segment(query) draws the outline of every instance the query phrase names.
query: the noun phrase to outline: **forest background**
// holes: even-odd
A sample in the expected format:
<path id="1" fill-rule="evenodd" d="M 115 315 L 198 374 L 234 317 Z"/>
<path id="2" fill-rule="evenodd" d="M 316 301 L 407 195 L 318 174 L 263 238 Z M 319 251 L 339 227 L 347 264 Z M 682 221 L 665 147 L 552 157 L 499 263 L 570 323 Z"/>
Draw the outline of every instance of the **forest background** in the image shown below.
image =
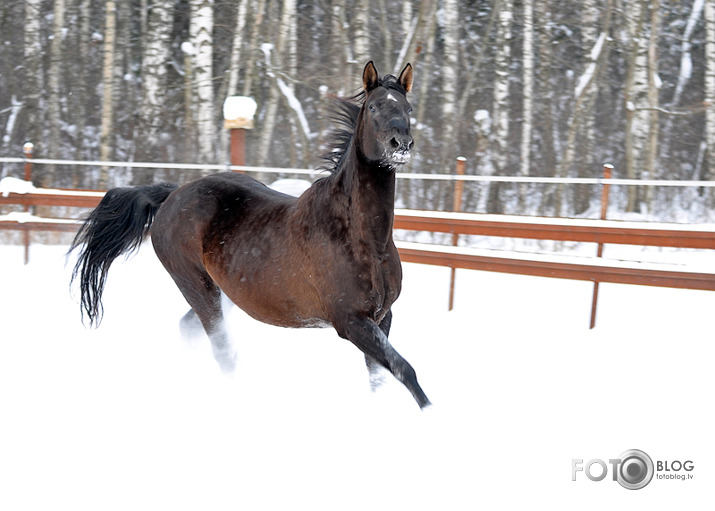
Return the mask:
<path id="1" fill-rule="evenodd" d="M 407 61 L 415 67 L 413 130 L 416 150 L 409 172 L 450 173 L 456 156 L 466 156 L 468 174 L 551 177 L 600 177 L 603 162 L 613 163 L 616 177 L 640 179 L 715 180 L 715 0 L 473 0 L 435 0 L 394 2 L 375 0 L 24 0 L 0 4 L 0 156 L 18 157 L 26 140 L 35 143 L 35 156 L 45 158 L 222 164 L 228 161 L 228 133 L 223 127 L 222 105 L 228 95 L 252 96 L 258 105 L 254 129 L 247 132 L 246 163 L 253 166 L 318 167 L 330 128 L 330 98 L 357 93 L 364 64 L 373 59 L 381 74 L 397 74 Z M 596 211 L 600 192 L 597 186 L 560 186 L 540 184 L 470 183 L 465 190 L 465 210 L 586 217 Z M 665 220 L 711 221 L 715 203 L 712 188 L 618 187 L 613 199 L 619 210 Z M 35 180 L 37 185 L 99 188 L 166 180 L 180 182 L 196 176 L 179 171 L 48 166 L 37 166 Z M 451 184 L 409 180 L 399 184 L 398 205 L 422 209 L 448 209 L 451 205 Z M 19 164 L 0 166 L 0 177 L 19 174 Z"/>

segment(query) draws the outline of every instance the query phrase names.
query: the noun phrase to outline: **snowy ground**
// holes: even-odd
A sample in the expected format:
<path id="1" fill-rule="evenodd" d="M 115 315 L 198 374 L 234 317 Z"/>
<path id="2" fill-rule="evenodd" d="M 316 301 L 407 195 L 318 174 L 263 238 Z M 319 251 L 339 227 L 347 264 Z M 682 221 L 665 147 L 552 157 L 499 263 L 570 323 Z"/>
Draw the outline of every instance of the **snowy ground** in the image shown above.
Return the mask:
<path id="1" fill-rule="evenodd" d="M 394 309 L 392 343 L 412 363 L 433 406 L 422 413 L 404 388 L 393 380 L 371 394 L 362 358 L 354 347 L 328 330 L 286 330 L 260 325 L 233 308 L 229 320 L 239 354 L 238 372 L 232 379 L 221 374 L 211 357 L 207 339 L 191 347 L 179 338 L 178 320 L 188 307 L 147 244 L 136 257 L 113 266 L 105 295 L 105 319 L 98 331 L 82 328 L 76 298 L 70 297 L 62 247 L 32 246 L 30 266 L 22 266 L 21 247 L 0 247 L 0 510 L 216 510 L 559 509 L 706 509 L 715 499 L 714 329 L 715 293 L 612 285 L 602 285 L 597 329 L 588 331 L 591 284 L 466 271 L 458 272 L 456 310 L 446 312 L 448 269 L 405 264 L 404 292 Z M 643 449 L 655 460 L 693 461 L 692 481 L 654 480 L 644 490 L 628 491 L 609 479 L 594 483 L 580 473 L 577 482 L 571 480 L 572 459 L 614 458 L 629 448 Z"/>

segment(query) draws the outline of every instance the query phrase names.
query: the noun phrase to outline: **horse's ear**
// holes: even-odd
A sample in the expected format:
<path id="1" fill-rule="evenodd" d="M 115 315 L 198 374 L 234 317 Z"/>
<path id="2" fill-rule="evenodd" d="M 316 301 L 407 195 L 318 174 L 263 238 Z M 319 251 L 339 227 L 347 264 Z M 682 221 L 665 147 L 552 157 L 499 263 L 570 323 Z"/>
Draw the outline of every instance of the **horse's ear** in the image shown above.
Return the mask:
<path id="1" fill-rule="evenodd" d="M 398 81 L 402 86 L 406 92 L 410 92 L 412 88 L 413 76 L 413 68 L 409 62 L 402 71 L 398 79 Z"/>
<path id="2" fill-rule="evenodd" d="M 366 91 L 370 91 L 378 85 L 379 76 L 374 64 L 373 61 L 369 61 L 365 67 L 363 73 L 363 86 Z"/>

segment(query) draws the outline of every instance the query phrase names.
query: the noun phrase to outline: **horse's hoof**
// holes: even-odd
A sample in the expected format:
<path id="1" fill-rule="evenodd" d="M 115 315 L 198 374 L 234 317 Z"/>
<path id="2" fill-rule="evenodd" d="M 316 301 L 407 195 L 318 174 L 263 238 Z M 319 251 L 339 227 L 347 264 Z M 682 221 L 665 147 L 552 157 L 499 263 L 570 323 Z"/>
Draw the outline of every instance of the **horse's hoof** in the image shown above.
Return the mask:
<path id="1" fill-rule="evenodd" d="M 233 374 L 235 371 L 237 363 L 237 355 L 235 351 L 231 350 L 226 351 L 221 353 L 214 353 L 215 358 L 224 374 Z"/>

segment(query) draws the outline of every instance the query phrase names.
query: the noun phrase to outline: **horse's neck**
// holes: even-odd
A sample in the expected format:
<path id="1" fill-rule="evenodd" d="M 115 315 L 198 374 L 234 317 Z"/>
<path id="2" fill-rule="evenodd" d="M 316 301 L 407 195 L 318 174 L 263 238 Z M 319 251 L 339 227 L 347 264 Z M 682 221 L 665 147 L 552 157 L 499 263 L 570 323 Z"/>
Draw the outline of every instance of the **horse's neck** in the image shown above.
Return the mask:
<path id="1" fill-rule="evenodd" d="M 395 183 L 395 173 L 389 170 L 370 166 L 368 164 L 359 162 L 344 170 L 342 177 L 343 181 L 342 186 L 344 191 L 350 198 L 350 215 L 353 228 L 360 236 L 372 238 L 377 248 L 381 250 L 385 248 L 392 237 L 392 228 L 394 217 Z"/>

